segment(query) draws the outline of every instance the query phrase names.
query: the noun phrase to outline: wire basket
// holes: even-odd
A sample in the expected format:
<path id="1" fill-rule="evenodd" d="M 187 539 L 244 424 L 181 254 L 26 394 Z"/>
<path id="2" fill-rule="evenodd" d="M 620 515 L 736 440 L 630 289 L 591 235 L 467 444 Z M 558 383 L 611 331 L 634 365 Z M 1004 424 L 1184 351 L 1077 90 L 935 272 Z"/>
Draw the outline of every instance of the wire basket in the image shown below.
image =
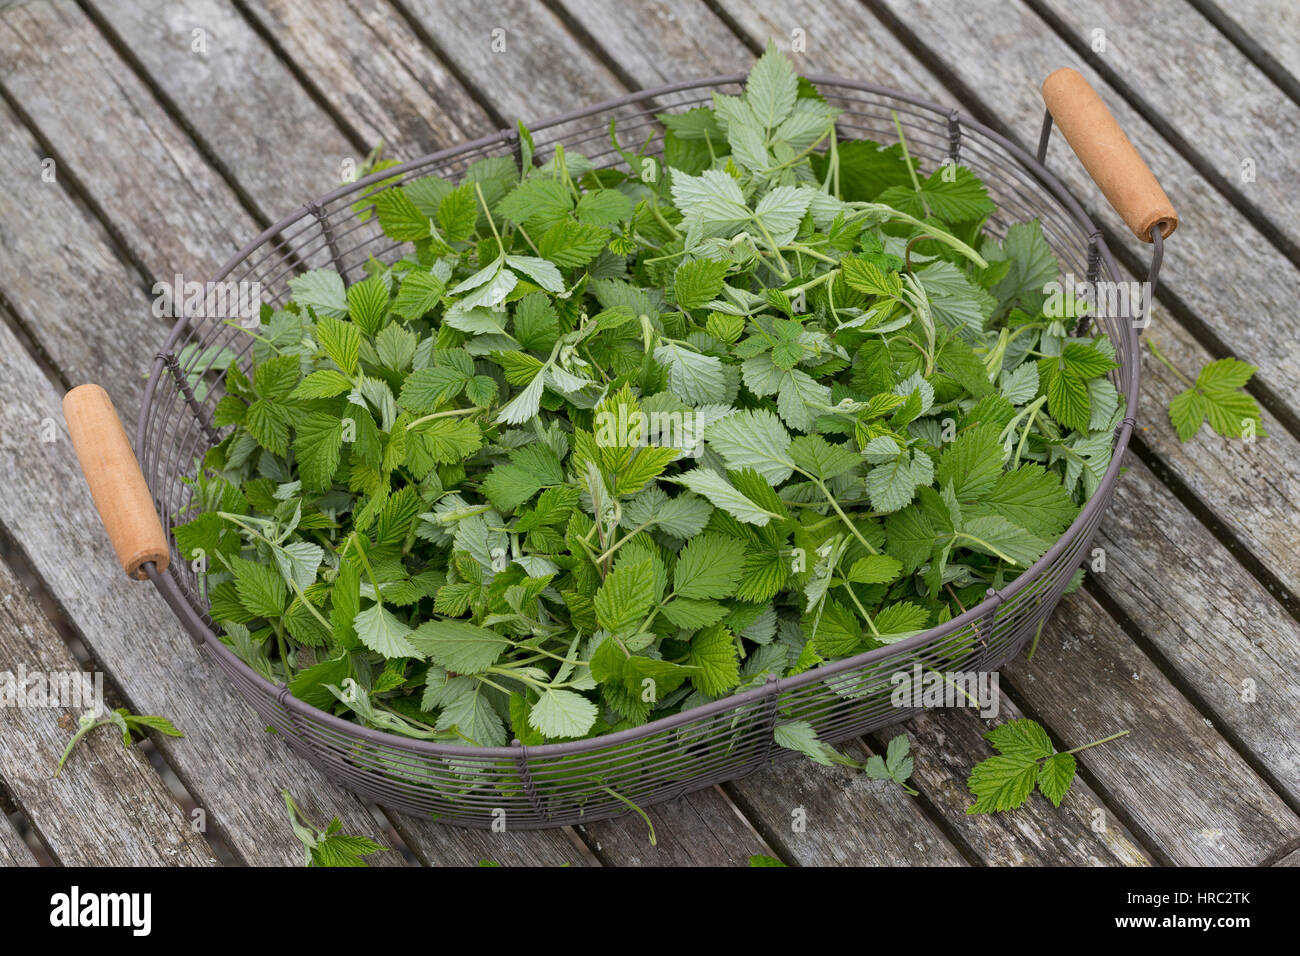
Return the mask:
<path id="1" fill-rule="evenodd" d="M 1119 367 L 1110 374 L 1130 410 L 1115 434 L 1113 458 L 1099 486 L 1069 529 L 1027 572 L 971 609 L 938 627 L 895 644 L 765 684 L 697 708 L 603 737 L 546 745 L 478 748 L 410 739 L 360 726 L 302 702 L 252 670 L 219 640 L 196 575 L 167 536 L 173 559 L 160 574 L 151 563 L 142 567 L 192 636 L 232 679 L 241 694 L 290 746 L 341 786 L 385 806 L 465 826 L 485 828 L 504 818 L 512 829 L 545 828 L 612 817 L 760 770 L 795 754 L 775 744 L 774 729 L 786 720 L 808 720 L 824 742 L 842 741 L 905 720 L 917 709 L 893 705 L 894 675 L 915 668 L 943 673 L 993 671 L 1014 657 L 1050 614 L 1085 555 L 1110 498 L 1131 431 L 1139 388 L 1137 309 L 1092 315 L 1116 345 Z M 1037 218 L 1067 274 L 1116 282 L 1122 278 L 1096 227 L 1043 162 L 1051 119 L 1044 123 L 1039 160 L 972 118 L 909 95 L 836 77 L 809 77 L 831 104 L 841 109 L 839 136 L 892 142 L 896 110 L 913 156 L 931 169 L 950 159 L 968 165 L 983 180 L 999 209 L 987 227 L 997 237 L 1014 223 Z M 271 226 L 224 265 L 213 282 L 260 282 L 263 302 L 283 306 L 288 296 L 287 280 L 307 269 L 329 267 L 352 282 L 370 257 L 386 263 L 400 256 L 403 244 L 387 239 L 360 199 L 379 182 L 401 182 L 433 172 L 454 179 L 473 162 L 489 156 L 520 156 L 518 135 L 510 129 L 394 167 L 335 190 Z M 198 398 L 192 386 L 207 370 L 202 352 L 210 346 L 231 348 L 246 365 L 252 338 L 215 319 L 191 315 L 178 320 L 154 362 L 134 444 L 157 511 L 166 526 L 187 520 L 190 492 L 182 480 L 220 436 L 209 416 L 221 393 L 217 382 Z M 707 102 L 713 92 L 739 93 L 743 77 L 735 74 L 643 91 L 532 126 L 537 155 L 545 157 L 557 142 L 605 167 L 622 161 L 608 138 L 611 118 L 623 144 L 661 143 L 655 112 L 683 110 Z M 1161 231 L 1154 228 L 1155 262 L 1158 269 Z"/>

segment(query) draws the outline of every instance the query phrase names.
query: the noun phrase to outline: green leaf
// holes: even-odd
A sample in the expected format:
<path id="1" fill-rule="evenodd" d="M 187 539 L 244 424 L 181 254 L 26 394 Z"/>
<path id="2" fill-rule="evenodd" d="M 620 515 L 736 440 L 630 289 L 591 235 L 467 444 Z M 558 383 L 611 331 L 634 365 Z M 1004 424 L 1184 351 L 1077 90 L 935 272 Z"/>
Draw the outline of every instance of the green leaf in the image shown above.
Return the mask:
<path id="1" fill-rule="evenodd" d="M 357 325 L 331 317 L 319 319 L 314 328 L 314 336 L 328 356 L 342 371 L 343 375 L 350 376 L 357 372 L 361 337 L 361 332 Z"/>
<path id="2" fill-rule="evenodd" d="M 401 187 L 393 187 L 380 193 L 373 198 L 375 209 L 381 228 L 390 238 L 400 241 L 411 241 L 423 238 L 430 234 L 430 221 L 416 206 Z"/>
<path id="3" fill-rule="evenodd" d="M 397 295 L 391 306 L 392 312 L 409 321 L 418 320 L 437 305 L 446 290 L 444 284 L 431 272 L 420 270 L 413 270 L 403 279 Z"/>
<path id="4" fill-rule="evenodd" d="M 420 625 L 409 637 L 410 644 L 424 655 L 449 671 L 458 674 L 477 674 L 495 663 L 510 644 L 509 640 L 494 631 L 462 621 L 429 620 Z"/>
<path id="5" fill-rule="evenodd" d="M 1035 463 L 1025 463 L 1015 470 L 1001 474 L 987 492 L 965 508 L 968 518 L 983 515 L 1000 515 L 1012 523 L 1041 538 L 1054 539 L 1073 521 L 1079 510 L 1056 474 Z"/>
<path id="6" fill-rule="evenodd" d="M 367 334 L 373 334 L 379 330 L 388 311 L 389 291 L 386 280 L 379 276 L 372 276 L 349 287 L 346 294 L 347 312 L 353 323 Z"/>
<path id="7" fill-rule="evenodd" d="M 503 511 L 510 512 L 529 499 L 545 486 L 558 485 L 564 481 L 564 473 L 554 452 L 547 445 L 533 444 L 512 451 L 510 457 L 511 464 L 498 466 L 491 471 L 483 483 L 483 491 L 496 506 Z"/>
<path id="8" fill-rule="evenodd" d="M 907 635 L 924 629 L 929 619 L 929 611 L 911 602 L 904 601 L 889 605 L 878 612 L 873 622 L 881 636 L 900 635 Z"/>
<path id="9" fill-rule="evenodd" d="M 1089 395 L 1086 382 L 1070 369 L 1057 369 L 1057 359 L 1050 358 L 1041 360 L 1039 367 L 1040 379 L 1045 379 L 1049 410 L 1054 418 L 1065 427 L 1081 431 L 1087 431 L 1091 416 Z"/>
<path id="10" fill-rule="evenodd" d="M 761 506 L 735 488 L 727 478 L 708 468 L 699 467 L 670 479 L 679 483 L 707 499 L 715 506 L 722 509 L 741 521 L 759 526 L 766 526 L 769 521 L 783 517 L 780 513 Z"/>
<path id="11" fill-rule="evenodd" d="M 967 814 L 1007 811 L 1021 806 L 1032 792 L 1039 776 L 1039 764 L 1029 757 L 1000 755 L 988 758 L 975 766 L 968 780 L 968 787 L 976 797 L 975 803 L 966 809 Z"/>
<path id="12" fill-rule="evenodd" d="M 342 421 L 335 416 L 323 413 L 313 412 L 298 424 L 293 448 L 304 488 L 313 491 L 326 491 L 339 464 L 343 435 Z"/>
<path id="13" fill-rule="evenodd" d="M 1033 535 L 998 514 L 972 518 L 965 523 L 961 530 L 963 544 L 977 551 L 1010 560 L 1023 567 L 1028 567 L 1046 552 L 1052 542 Z"/>
<path id="14" fill-rule="evenodd" d="M 242 605 L 253 617 L 278 618 L 284 613 L 287 597 L 287 590 L 284 580 L 274 569 L 263 564 L 238 557 L 231 557 L 231 562 L 237 594 Z"/>
<path id="15" fill-rule="evenodd" d="M 789 457 L 800 469 L 823 480 L 830 480 L 848 472 L 861 462 L 861 456 L 855 453 L 850 447 L 843 444 L 832 444 L 819 435 L 796 437 L 791 443 L 788 450 Z"/>
<path id="16" fill-rule="evenodd" d="M 529 724 L 548 738 L 556 739 L 581 737 L 590 730 L 598 715 L 597 706 L 579 694 L 566 690 L 549 688 L 542 692 L 537 702 L 533 704 L 529 714 Z"/>
<path id="17" fill-rule="evenodd" d="M 348 305 L 341 276 L 333 270 L 315 269 L 287 281 L 294 300 L 299 306 L 311 309 L 318 318 L 342 318 L 347 315 Z"/>
<path id="18" fill-rule="evenodd" d="M 674 572 L 674 590 L 679 597 L 686 598 L 719 599 L 731 596 L 741 578 L 744 560 L 744 543 L 716 533 L 700 535 L 692 539 L 680 553 Z"/>
<path id="19" fill-rule="evenodd" d="M 999 753 L 1008 756 L 1022 756 L 1037 760 L 1051 756 L 1055 751 L 1048 736 L 1043 728 L 1033 720 L 1021 718 L 1003 723 L 983 735 Z"/>
<path id="20" fill-rule="evenodd" d="M 654 353 L 654 360 L 668 369 L 668 390 L 687 403 L 693 405 L 725 402 L 728 392 L 728 386 L 722 363 L 716 356 L 702 354 L 674 343 L 666 343 L 657 347 Z"/>
<path id="21" fill-rule="evenodd" d="M 769 41 L 767 49 L 750 71 L 745 85 L 745 100 L 758 123 L 767 131 L 775 128 L 793 111 L 798 90 L 797 78 L 791 61 L 779 52 L 774 41 Z"/>
<path id="22" fill-rule="evenodd" d="M 567 218 L 574 205 L 574 200 L 568 188 L 556 179 L 541 177 L 533 177 L 519 184 L 503 199 L 497 208 L 498 213 L 510 221 L 526 227 L 531 232 L 542 232 Z"/>
<path id="23" fill-rule="evenodd" d="M 736 645 L 731 632 L 721 624 L 715 624 L 699 632 L 691 641 L 687 662 L 698 670 L 693 683 L 702 692 L 714 697 L 722 696 L 739 682 L 739 664 Z"/>
<path id="24" fill-rule="evenodd" d="M 381 603 L 376 603 L 355 615 L 353 623 L 358 637 L 366 647 L 389 658 L 413 657 L 422 658 L 421 654 L 410 642 L 411 629 L 397 618 Z"/>
<path id="25" fill-rule="evenodd" d="M 688 310 L 698 309 L 717 297 L 722 289 L 728 266 L 726 262 L 716 261 L 708 259 L 696 259 L 682 263 L 677 267 L 674 277 L 674 289 L 676 301 L 680 308 Z"/>
<path id="26" fill-rule="evenodd" d="M 303 401 L 332 397 L 351 390 L 353 385 L 350 379 L 342 373 L 333 369 L 321 369 L 310 374 L 300 382 L 289 396 L 290 400 Z"/>
<path id="27" fill-rule="evenodd" d="M 708 443 L 721 456 L 729 470 L 736 471 L 746 468 L 753 468 L 773 485 L 778 485 L 790 477 L 794 464 L 789 452 L 791 441 L 790 435 L 777 417 L 767 410 L 747 410 L 732 414 L 709 426 L 704 432 Z"/>
<path id="28" fill-rule="evenodd" d="M 563 268 L 574 268 L 586 265 L 604 249 L 610 238 L 609 230 L 597 226 L 567 220 L 555 224 L 545 231 L 538 243 L 538 251 L 545 258 Z"/>
<path id="29" fill-rule="evenodd" d="M 1002 473 L 1003 449 L 999 435 L 1001 430 L 996 424 L 981 424 L 964 432 L 943 448 L 934 477 L 940 487 L 951 484 L 958 499 L 964 501 L 981 499 L 992 489 Z"/>
<path id="30" fill-rule="evenodd" d="M 885 584 L 897 579 L 902 569 L 901 561 L 888 555 L 869 555 L 855 561 L 847 575 L 847 580 L 854 583 L 869 584 Z"/>
<path id="31" fill-rule="evenodd" d="M 1037 783 L 1040 791 L 1052 802 L 1054 806 L 1059 808 L 1075 776 L 1077 765 L 1075 757 L 1068 753 L 1057 753 L 1048 758 L 1040 769 Z"/>
<path id="32" fill-rule="evenodd" d="M 654 591 L 651 561 L 647 559 L 620 565 L 605 578 L 595 596 L 595 611 L 599 625 L 612 633 L 618 633 L 642 621 L 648 612 L 654 597 Z"/>
<path id="33" fill-rule="evenodd" d="M 465 183 L 447 193 L 440 201 L 437 208 L 437 217 L 445 238 L 451 242 L 459 242 L 468 240 L 473 236 L 478 218 L 478 199 L 472 183 Z"/>

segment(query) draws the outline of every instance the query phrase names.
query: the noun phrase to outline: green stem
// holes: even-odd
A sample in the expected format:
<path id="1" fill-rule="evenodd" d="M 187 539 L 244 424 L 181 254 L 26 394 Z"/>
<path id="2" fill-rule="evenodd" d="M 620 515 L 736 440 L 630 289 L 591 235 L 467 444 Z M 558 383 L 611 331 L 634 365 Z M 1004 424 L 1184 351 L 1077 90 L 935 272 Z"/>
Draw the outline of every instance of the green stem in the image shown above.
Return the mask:
<path id="1" fill-rule="evenodd" d="M 499 252 L 503 257 L 505 254 L 505 247 L 485 199 L 480 183 L 476 180 L 474 184 L 475 191 L 489 223 L 492 232 L 498 244 Z"/>
<path id="2" fill-rule="evenodd" d="M 896 110 L 891 110 L 891 114 L 896 130 L 906 166 L 914 189 L 920 196 L 926 216 L 930 216 L 930 211 L 922 191 L 920 183 L 913 164 L 899 116 Z"/>
<path id="3" fill-rule="evenodd" d="M 444 411 L 428 414 L 417 419 L 413 420 L 406 425 L 407 430 L 428 421 L 443 418 L 474 414 L 486 410 L 480 406 L 474 406 L 469 408 L 444 410 Z"/>
<path id="4" fill-rule="evenodd" d="M 1064 752 L 1073 755 L 1093 747 L 1113 741 L 1129 734 L 1130 730 L 1125 730 L 1106 737 Z"/>
<path id="5" fill-rule="evenodd" d="M 1148 337 L 1146 343 L 1151 353 L 1185 385 L 1189 388 L 1195 388 L 1196 384 L 1177 368 L 1158 348 L 1153 340 Z"/>

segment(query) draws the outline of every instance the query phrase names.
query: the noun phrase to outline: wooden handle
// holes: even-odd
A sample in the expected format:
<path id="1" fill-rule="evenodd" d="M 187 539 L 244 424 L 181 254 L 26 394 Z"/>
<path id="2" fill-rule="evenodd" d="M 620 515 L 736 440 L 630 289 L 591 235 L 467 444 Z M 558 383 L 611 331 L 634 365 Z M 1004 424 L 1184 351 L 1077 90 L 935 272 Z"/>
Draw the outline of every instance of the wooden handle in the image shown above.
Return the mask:
<path id="1" fill-rule="evenodd" d="M 1168 238 L 1178 225 L 1178 216 L 1164 191 L 1099 96 L 1080 73 L 1070 68 L 1062 68 L 1049 75 L 1042 85 L 1043 97 L 1051 116 L 1083 165 L 1115 210 L 1140 240 L 1152 242 L 1152 228 L 1159 226 L 1163 238 Z"/>
<path id="2" fill-rule="evenodd" d="M 150 493 L 122 424 L 107 393 L 99 385 L 87 384 L 72 389 L 63 398 L 63 409 L 72 442 L 94 503 L 123 568 L 129 576 L 143 580 L 148 576 L 141 569 L 144 563 L 153 562 L 158 572 L 164 571 L 169 563 L 168 544 Z"/>

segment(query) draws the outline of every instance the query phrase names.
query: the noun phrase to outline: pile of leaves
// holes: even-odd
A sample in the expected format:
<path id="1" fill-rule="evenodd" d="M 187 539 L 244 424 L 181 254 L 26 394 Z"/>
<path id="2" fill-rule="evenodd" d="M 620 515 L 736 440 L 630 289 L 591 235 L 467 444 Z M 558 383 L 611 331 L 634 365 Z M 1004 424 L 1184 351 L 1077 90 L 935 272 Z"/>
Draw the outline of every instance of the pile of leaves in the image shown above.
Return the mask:
<path id="1" fill-rule="evenodd" d="M 1036 221 L 1009 226 L 997 239 L 984 230 L 995 207 L 979 178 L 960 164 L 921 170 L 905 144 L 838 139 L 834 110 L 773 48 L 758 61 L 741 96 L 715 95 L 712 106 L 663 116 L 662 153 L 610 137 L 623 162 L 607 169 L 559 146 L 542 162 L 521 126 L 521 159 L 485 158 L 454 182 L 435 176 L 378 183 L 357 205 L 405 254 L 348 277 L 320 268 L 291 279 L 292 302 L 263 313 L 247 365 L 226 368 L 214 424 L 227 431 L 192 477 L 193 511 L 173 530 L 183 554 L 201 566 L 211 613 L 228 645 L 253 668 L 307 702 L 391 733 L 485 745 L 561 741 L 637 726 L 757 684 L 892 643 L 944 622 L 1026 571 L 1071 523 L 1107 468 L 1124 401 L 1106 376 L 1117 364 L 1105 336 L 1082 334 L 1077 310 L 1043 314 L 1059 265 Z M 793 722 L 782 742 L 824 756 L 814 736 Z"/>

